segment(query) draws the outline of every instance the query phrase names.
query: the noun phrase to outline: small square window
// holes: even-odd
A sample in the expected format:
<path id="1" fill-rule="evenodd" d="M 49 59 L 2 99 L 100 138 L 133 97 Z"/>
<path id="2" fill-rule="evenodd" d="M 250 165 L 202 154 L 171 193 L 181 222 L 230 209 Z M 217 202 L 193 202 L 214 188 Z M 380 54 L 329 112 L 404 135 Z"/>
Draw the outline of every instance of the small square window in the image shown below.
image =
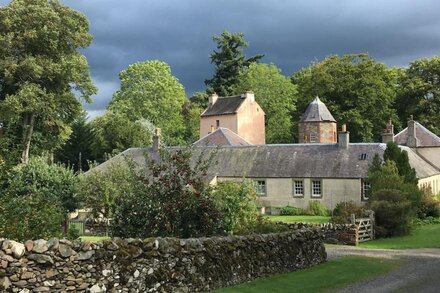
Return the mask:
<path id="1" fill-rule="evenodd" d="M 256 193 L 260 196 L 266 196 L 266 181 L 264 180 L 257 180 L 253 183 L 255 184 L 255 189 Z"/>
<path id="2" fill-rule="evenodd" d="M 304 195 L 304 185 L 302 180 L 295 180 L 294 183 L 293 189 L 293 193 L 294 197 L 303 197 Z"/>
<path id="3" fill-rule="evenodd" d="M 216 128 L 219 128 L 220 126 L 220 121 L 218 120 L 216 120 Z"/>
<path id="4" fill-rule="evenodd" d="M 369 199 L 369 195 L 368 192 L 371 187 L 371 186 L 367 181 L 363 180 L 362 180 L 361 185 L 361 189 L 362 201 L 367 201 Z"/>
<path id="5" fill-rule="evenodd" d="M 312 183 L 312 191 L 311 196 L 314 197 L 322 197 L 322 185 L 320 180 L 313 180 Z"/>
<path id="6" fill-rule="evenodd" d="M 310 143 L 318 142 L 317 141 L 317 134 L 313 132 L 311 132 L 310 135 Z"/>

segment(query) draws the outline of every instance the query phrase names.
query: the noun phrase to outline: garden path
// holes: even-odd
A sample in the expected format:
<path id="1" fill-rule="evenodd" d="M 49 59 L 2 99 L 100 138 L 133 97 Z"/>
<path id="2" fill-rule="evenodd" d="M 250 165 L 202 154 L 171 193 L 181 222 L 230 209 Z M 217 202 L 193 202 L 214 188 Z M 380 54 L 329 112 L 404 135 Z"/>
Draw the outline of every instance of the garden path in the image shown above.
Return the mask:
<path id="1" fill-rule="evenodd" d="M 350 246 L 332 246 L 326 246 L 329 261 L 337 257 L 352 255 L 385 258 L 396 258 L 401 260 L 402 264 L 398 269 L 394 270 L 387 274 L 371 279 L 351 285 L 339 291 L 340 293 L 353 292 L 408 292 L 440 292 L 440 249 L 407 249 L 403 250 L 385 249 L 368 249 Z"/>

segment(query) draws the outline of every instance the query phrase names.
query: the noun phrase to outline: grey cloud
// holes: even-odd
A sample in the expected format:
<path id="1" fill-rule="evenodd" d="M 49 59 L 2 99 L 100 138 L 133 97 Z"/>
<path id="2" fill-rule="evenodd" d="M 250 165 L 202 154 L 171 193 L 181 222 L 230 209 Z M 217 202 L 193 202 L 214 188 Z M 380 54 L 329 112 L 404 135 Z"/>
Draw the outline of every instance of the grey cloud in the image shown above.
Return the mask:
<path id="1" fill-rule="evenodd" d="M 65 0 L 64 3 L 84 13 L 91 23 L 91 32 L 94 36 L 93 44 L 83 51 L 90 63 L 92 75 L 100 91 L 94 99 L 95 103 L 86 107 L 91 111 L 102 111 L 119 85 L 118 73 L 130 64 L 138 61 L 158 59 L 169 63 L 173 73 L 185 86 L 188 95 L 204 89 L 204 80 L 212 76 L 213 67 L 208 56 L 216 46 L 211 37 L 225 30 L 244 33 L 250 46 L 246 52 L 248 56 L 260 53 L 265 54 L 264 62 L 273 62 L 288 76 L 302 67 L 308 66 L 311 61 L 333 54 L 368 52 L 376 59 L 390 66 L 407 66 L 409 62 L 421 57 L 430 57 L 439 53 L 440 43 L 440 1 L 386 0 L 382 1 L 360 0 L 327 1 L 323 0 L 311 1 L 307 0 L 299 1 L 227 0 L 223 1 L 213 0 L 164 0 L 160 1 L 144 0 Z M 5 4 L 9 1 L 0 0 L 0 4 Z"/>

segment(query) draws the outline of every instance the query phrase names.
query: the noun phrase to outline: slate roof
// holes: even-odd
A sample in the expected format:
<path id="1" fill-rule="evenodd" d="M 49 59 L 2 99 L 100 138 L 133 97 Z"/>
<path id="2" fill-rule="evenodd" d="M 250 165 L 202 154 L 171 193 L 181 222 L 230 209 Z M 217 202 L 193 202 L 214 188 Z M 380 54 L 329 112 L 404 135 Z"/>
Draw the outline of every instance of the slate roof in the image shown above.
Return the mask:
<path id="1" fill-rule="evenodd" d="M 321 102 L 318 96 L 309 104 L 309 105 L 300 120 L 300 122 L 336 122 L 336 121 L 324 103 Z"/>
<path id="2" fill-rule="evenodd" d="M 206 110 L 201 114 L 201 117 L 221 115 L 233 114 L 237 112 L 238 109 L 244 101 L 246 99 L 240 95 L 239 96 L 219 97 L 214 104 L 210 104 Z"/>
<path id="3" fill-rule="evenodd" d="M 351 143 L 348 149 L 339 148 L 337 144 L 296 144 L 240 146 L 206 147 L 193 147 L 193 164 L 197 162 L 201 154 L 208 157 L 211 152 L 215 152 L 214 159 L 216 163 L 211 166 L 208 171 L 208 182 L 216 176 L 225 177 L 276 178 L 363 178 L 367 177 L 369 167 L 375 154 L 383 155 L 386 145 L 382 143 Z M 121 160 L 125 157 L 132 159 L 146 170 L 144 154 L 153 159 L 158 159 L 157 154 L 150 149 L 132 148 L 111 159 L 107 162 L 96 167 L 98 170 L 103 169 L 102 165 Z M 407 151 L 411 166 L 415 168 L 418 178 L 424 178 L 440 173 L 440 171 L 418 156 L 416 152 L 407 147 L 401 147 Z M 169 150 L 180 149 L 174 147 Z"/>
<path id="4" fill-rule="evenodd" d="M 193 146 L 245 146 L 252 145 L 243 138 L 234 132 L 227 128 L 220 127 L 213 132 L 205 136 L 194 143 Z"/>
<path id="5" fill-rule="evenodd" d="M 417 146 L 424 147 L 440 146 L 440 138 L 436 135 L 430 131 L 418 122 L 415 122 L 416 134 L 417 139 L 419 140 L 419 145 Z M 406 145 L 408 136 L 408 127 L 403 130 L 394 136 L 395 142 L 400 145 Z"/>

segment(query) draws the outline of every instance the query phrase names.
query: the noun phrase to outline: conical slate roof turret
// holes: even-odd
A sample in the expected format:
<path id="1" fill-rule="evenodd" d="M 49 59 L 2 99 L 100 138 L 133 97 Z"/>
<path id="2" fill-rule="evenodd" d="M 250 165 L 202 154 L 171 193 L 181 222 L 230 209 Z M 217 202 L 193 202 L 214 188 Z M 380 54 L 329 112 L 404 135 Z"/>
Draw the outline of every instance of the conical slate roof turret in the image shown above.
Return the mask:
<path id="1" fill-rule="evenodd" d="M 324 103 L 323 104 L 317 95 L 316 98 L 310 103 L 302 117 L 301 116 L 300 122 L 336 122 L 336 121 Z"/>

